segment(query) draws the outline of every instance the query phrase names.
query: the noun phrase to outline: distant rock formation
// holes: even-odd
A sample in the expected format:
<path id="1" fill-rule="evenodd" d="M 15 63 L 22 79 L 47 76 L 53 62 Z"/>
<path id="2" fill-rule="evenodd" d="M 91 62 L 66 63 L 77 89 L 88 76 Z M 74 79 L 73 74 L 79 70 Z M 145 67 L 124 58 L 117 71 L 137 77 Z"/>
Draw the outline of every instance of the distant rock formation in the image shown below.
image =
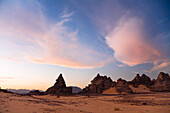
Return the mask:
<path id="1" fill-rule="evenodd" d="M 62 76 L 62 75 L 61 73 L 56 81 L 56 84 L 55 82 L 54 86 L 51 87 L 46 90 L 45 94 L 62 95 L 67 95 L 72 94 L 72 88 L 70 87 L 66 87 L 65 81 L 64 80 Z"/>
<path id="2" fill-rule="evenodd" d="M 82 91 L 82 89 L 78 87 L 74 86 L 68 86 L 72 88 L 72 93 L 80 93 L 78 92 Z"/>
<path id="3" fill-rule="evenodd" d="M 5 89 L 12 92 L 16 94 L 27 94 L 32 91 L 35 91 L 35 89 L 31 90 L 27 89 Z M 38 91 L 42 92 L 44 91 L 40 90 Z"/>
<path id="4" fill-rule="evenodd" d="M 15 94 L 13 92 L 3 89 L 0 88 L 0 92 L 8 93 Z"/>
<path id="5" fill-rule="evenodd" d="M 165 72 L 160 72 L 160 73 L 157 78 L 154 82 L 154 83 L 151 87 L 151 91 L 170 91 L 170 78 L 169 74 L 163 73 Z"/>
<path id="6" fill-rule="evenodd" d="M 116 87 L 117 92 L 121 94 L 122 93 L 132 93 L 132 91 L 130 87 L 129 86 L 129 85 L 126 80 L 124 80 L 120 78 L 117 80 Z"/>
<path id="7" fill-rule="evenodd" d="M 135 78 L 131 81 L 129 83 L 134 87 L 138 87 L 138 85 L 144 85 L 148 87 L 152 85 L 152 81 L 151 80 L 147 75 L 143 74 L 142 75 L 141 77 L 138 73 Z"/>
<path id="8" fill-rule="evenodd" d="M 35 91 L 31 91 L 27 94 L 30 95 L 43 95 L 45 93 L 38 91 L 40 90 L 33 90 Z"/>
<path id="9" fill-rule="evenodd" d="M 109 77 L 105 76 L 100 76 L 100 74 L 96 74 L 98 75 L 91 81 L 91 85 L 90 83 L 86 88 L 83 89 L 81 93 L 96 93 L 100 94 L 104 91 L 103 90 L 109 89 L 111 86 L 116 85 L 111 81 L 113 80 Z"/>

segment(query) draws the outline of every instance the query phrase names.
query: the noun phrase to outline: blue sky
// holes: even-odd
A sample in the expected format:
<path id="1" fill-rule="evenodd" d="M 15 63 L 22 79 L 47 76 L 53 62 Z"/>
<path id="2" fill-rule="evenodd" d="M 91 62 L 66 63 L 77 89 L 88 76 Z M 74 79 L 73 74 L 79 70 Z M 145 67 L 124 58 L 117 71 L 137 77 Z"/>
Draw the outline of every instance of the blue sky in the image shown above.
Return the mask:
<path id="1" fill-rule="evenodd" d="M 128 80 L 131 80 L 137 73 L 141 74 L 144 73 L 148 75 L 152 78 L 156 78 L 159 72 L 162 71 L 169 73 L 170 69 L 170 4 L 168 0 L 161 1 L 159 0 L 95 0 L 49 0 L 27 0 L 23 1 L 19 0 L 0 0 L 0 83 L 1 88 L 13 88 L 40 89 L 45 90 L 50 86 L 54 84 L 55 80 L 61 72 L 64 75 L 67 85 L 72 86 L 78 86 L 82 88 L 86 86 L 94 77 L 98 73 L 109 76 L 114 80 L 121 78 Z"/>

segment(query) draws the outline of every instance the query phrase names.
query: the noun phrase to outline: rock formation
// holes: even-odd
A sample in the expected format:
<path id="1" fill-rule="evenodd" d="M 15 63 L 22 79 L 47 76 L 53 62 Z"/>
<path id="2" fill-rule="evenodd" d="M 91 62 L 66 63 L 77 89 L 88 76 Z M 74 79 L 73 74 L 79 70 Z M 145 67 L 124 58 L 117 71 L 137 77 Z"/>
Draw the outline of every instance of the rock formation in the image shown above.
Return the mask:
<path id="1" fill-rule="evenodd" d="M 65 81 L 64 80 L 62 76 L 62 75 L 61 73 L 56 81 L 56 84 L 55 82 L 54 86 L 51 87 L 46 90 L 45 94 L 62 95 L 67 95 L 72 94 L 72 88 L 70 87 L 66 87 Z"/>
<path id="2" fill-rule="evenodd" d="M 170 78 L 169 74 L 163 73 L 165 72 L 160 72 L 160 73 L 154 83 L 151 87 L 151 91 L 170 91 Z"/>
<path id="3" fill-rule="evenodd" d="M 81 93 L 96 93 L 101 94 L 103 91 L 104 90 L 108 89 L 112 86 L 114 86 L 114 83 L 113 83 L 111 78 L 106 76 L 100 76 L 100 74 L 99 74 L 91 81 L 91 85 L 90 83 L 86 88 L 83 89 Z"/>
<path id="4" fill-rule="evenodd" d="M 35 91 L 31 91 L 27 94 L 30 95 L 43 95 L 43 92 L 41 92 L 38 90 L 33 90 Z"/>
<path id="5" fill-rule="evenodd" d="M 0 92 L 9 93 L 15 94 L 13 92 L 3 89 L 0 88 Z"/>
<path id="6" fill-rule="evenodd" d="M 147 75 L 143 74 L 142 75 L 141 77 L 138 73 L 135 78 L 131 81 L 129 83 L 134 87 L 138 87 L 138 85 L 144 85 L 148 87 L 152 85 L 153 84 L 151 80 Z"/>
<path id="7" fill-rule="evenodd" d="M 72 93 L 78 93 L 83 90 L 79 87 L 73 86 L 68 86 L 72 88 Z"/>
<path id="8" fill-rule="evenodd" d="M 129 85 L 126 80 L 124 80 L 120 78 L 117 80 L 116 87 L 117 92 L 122 93 L 132 93 L 132 91 L 130 87 L 129 86 Z"/>

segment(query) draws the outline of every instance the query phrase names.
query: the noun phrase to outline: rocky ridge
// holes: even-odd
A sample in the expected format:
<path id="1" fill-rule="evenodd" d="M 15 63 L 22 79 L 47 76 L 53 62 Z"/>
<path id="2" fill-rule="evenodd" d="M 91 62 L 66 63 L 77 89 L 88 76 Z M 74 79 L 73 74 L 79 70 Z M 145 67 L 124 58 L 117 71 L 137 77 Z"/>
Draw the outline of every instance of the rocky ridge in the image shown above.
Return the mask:
<path id="1" fill-rule="evenodd" d="M 138 73 L 136 76 L 132 81 L 127 81 L 120 78 L 116 81 L 118 82 L 112 81 L 113 80 L 109 77 L 105 76 L 100 76 L 100 74 L 96 74 L 98 75 L 91 81 L 91 84 L 90 84 L 83 89 L 80 93 L 84 94 L 89 93 L 103 94 L 102 93 L 103 91 L 113 87 L 115 87 L 117 92 L 120 94 L 125 93 L 132 93 L 132 89 L 128 86 L 132 85 L 135 89 L 136 88 L 140 85 L 142 85 L 149 89 L 151 91 L 170 91 L 170 78 L 169 74 L 163 73 L 165 72 L 160 72 L 160 73 L 155 81 L 155 79 L 151 80 L 147 75 L 144 74 L 143 73 L 141 77 Z"/>

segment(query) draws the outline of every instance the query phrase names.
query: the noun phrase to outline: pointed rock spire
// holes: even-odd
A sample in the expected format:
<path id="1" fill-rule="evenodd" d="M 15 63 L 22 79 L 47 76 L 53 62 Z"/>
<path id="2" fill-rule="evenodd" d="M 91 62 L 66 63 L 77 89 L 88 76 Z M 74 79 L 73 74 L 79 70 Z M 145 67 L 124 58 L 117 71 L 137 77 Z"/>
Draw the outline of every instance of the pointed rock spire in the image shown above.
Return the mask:
<path id="1" fill-rule="evenodd" d="M 55 82 L 54 86 L 51 87 L 46 90 L 45 94 L 61 95 L 67 95 L 72 93 L 72 88 L 70 87 L 66 87 L 66 85 L 63 76 L 62 78 L 62 74 L 60 74 L 56 81 L 56 84 Z"/>
<path id="2" fill-rule="evenodd" d="M 59 87 L 66 87 L 66 86 L 63 76 L 62 78 L 62 74 L 60 74 L 58 78 L 57 77 L 56 82 L 54 86 Z"/>

